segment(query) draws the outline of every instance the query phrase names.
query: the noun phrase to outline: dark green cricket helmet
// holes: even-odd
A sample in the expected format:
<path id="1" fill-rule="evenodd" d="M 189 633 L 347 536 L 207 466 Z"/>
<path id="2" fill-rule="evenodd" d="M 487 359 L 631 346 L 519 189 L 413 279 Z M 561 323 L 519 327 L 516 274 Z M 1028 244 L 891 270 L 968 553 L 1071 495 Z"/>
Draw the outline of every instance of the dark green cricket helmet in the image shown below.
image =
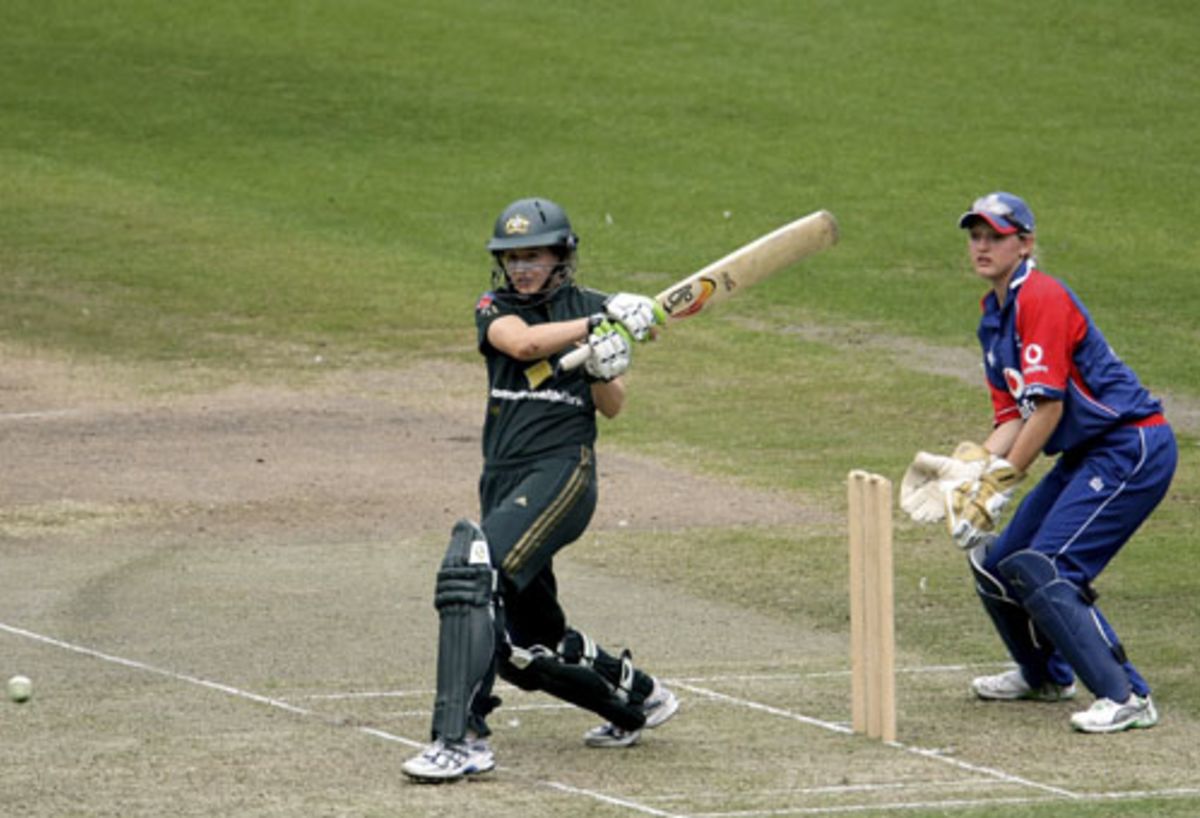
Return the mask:
<path id="1" fill-rule="evenodd" d="M 494 254 L 512 249 L 536 247 L 551 247 L 557 250 L 561 258 L 568 258 L 578 246 L 579 238 L 573 231 L 566 213 L 559 205 L 547 199 L 535 197 L 517 200 L 506 207 L 495 222 L 493 234 L 487 243 L 487 249 Z"/>
<path id="2" fill-rule="evenodd" d="M 486 244 L 493 257 L 492 283 L 495 296 L 526 305 L 542 304 L 551 299 L 567 284 L 572 282 L 576 266 L 578 237 L 573 231 L 566 213 L 559 205 L 547 199 L 535 197 L 517 200 L 506 207 L 495 222 L 492 236 Z M 509 250 L 548 247 L 559 259 L 554 271 L 547 279 L 540 292 L 524 294 L 515 292 L 505 266 L 504 253 Z"/>

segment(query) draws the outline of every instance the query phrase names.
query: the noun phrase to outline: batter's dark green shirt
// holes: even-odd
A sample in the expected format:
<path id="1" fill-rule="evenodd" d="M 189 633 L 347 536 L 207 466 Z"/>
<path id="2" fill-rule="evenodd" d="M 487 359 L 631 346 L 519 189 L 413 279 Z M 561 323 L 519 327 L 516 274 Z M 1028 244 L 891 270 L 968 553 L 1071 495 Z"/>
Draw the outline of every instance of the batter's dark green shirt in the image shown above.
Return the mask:
<path id="1" fill-rule="evenodd" d="M 486 357 L 489 395 L 482 442 L 485 467 L 513 465 L 562 452 L 578 451 L 580 446 L 592 446 L 596 438 L 595 406 L 582 367 L 556 376 L 554 369 L 559 355 L 536 361 L 519 361 L 498 351 L 487 340 L 488 327 L 502 315 L 516 315 L 530 325 L 573 319 L 603 312 L 606 294 L 566 283 L 546 303 L 534 306 L 525 305 L 504 293 L 487 292 L 479 299 L 475 311 L 479 350 Z"/>

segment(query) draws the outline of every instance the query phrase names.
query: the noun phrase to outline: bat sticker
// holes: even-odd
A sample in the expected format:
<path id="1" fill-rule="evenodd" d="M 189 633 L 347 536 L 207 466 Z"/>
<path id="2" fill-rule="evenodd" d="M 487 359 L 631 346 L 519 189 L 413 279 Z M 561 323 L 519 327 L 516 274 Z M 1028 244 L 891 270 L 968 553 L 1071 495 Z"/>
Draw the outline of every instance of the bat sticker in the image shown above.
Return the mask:
<path id="1" fill-rule="evenodd" d="M 668 314 L 675 318 L 684 318 L 700 311 L 708 300 L 717 289 L 717 283 L 711 278 L 705 277 L 694 283 L 700 289 L 696 295 L 692 294 L 695 288 L 692 283 L 679 287 L 668 295 L 664 309 Z"/>
<path id="2" fill-rule="evenodd" d="M 829 211 L 820 210 L 784 225 L 748 243 L 661 291 L 654 298 L 673 322 L 693 316 L 786 268 L 837 243 L 839 236 L 837 221 Z M 591 353 L 586 344 L 562 354 L 558 361 L 558 372 L 565 372 L 582 365 Z"/>

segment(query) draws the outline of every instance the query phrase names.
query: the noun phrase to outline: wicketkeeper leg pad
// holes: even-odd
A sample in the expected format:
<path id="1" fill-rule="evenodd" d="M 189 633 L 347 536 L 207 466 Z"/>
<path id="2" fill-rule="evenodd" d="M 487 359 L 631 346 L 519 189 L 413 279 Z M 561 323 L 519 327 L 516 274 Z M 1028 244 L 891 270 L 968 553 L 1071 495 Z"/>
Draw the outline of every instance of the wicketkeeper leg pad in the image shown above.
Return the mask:
<path id="1" fill-rule="evenodd" d="M 472 701 L 493 678 L 497 628 L 496 573 L 492 566 L 487 542 L 483 531 L 473 522 L 464 519 L 457 522 L 453 529 L 449 545 L 437 577 L 434 602 L 440 617 L 437 669 L 437 685 L 432 730 L 434 736 L 450 741 L 460 741 L 466 733 Z"/>
<path id="2" fill-rule="evenodd" d="M 1125 656 L 1120 644 L 1109 640 L 1099 622 L 1089 592 L 1060 577 L 1052 561 L 1043 554 L 1031 551 L 1021 551 L 1001 561 L 998 570 L 1014 592 L 1038 628 L 1049 637 L 1086 686 L 1097 696 L 1120 702 L 1127 700 L 1131 691 L 1131 683 L 1124 668 Z"/>
<path id="3" fill-rule="evenodd" d="M 1055 646 L 1039 632 L 1022 604 L 1011 596 L 1000 579 L 987 571 L 987 550 L 995 539 L 993 534 L 985 543 L 975 547 L 968 554 L 968 563 L 975 579 L 976 592 L 1013 660 L 1020 666 L 1027 682 L 1034 687 L 1039 687 L 1047 682 L 1062 684 L 1070 683 L 1071 679 L 1048 678 L 1048 669 Z"/>

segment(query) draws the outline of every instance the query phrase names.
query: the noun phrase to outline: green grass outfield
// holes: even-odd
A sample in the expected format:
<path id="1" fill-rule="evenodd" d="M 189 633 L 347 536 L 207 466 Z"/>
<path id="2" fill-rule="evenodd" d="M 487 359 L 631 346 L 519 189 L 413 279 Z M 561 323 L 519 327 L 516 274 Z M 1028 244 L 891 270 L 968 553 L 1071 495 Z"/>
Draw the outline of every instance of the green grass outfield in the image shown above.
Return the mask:
<path id="1" fill-rule="evenodd" d="M 484 240 L 508 200 L 537 193 L 562 203 L 582 236 L 580 280 L 603 289 L 652 291 L 782 223 L 822 207 L 839 216 L 842 243 L 639 354 L 628 413 L 604 432 L 609 443 L 760 486 L 799 491 L 819 505 L 840 508 L 845 471 L 858 466 L 898 476 L 916 448 L 944 449 L 987 430 L 984 389 L 935 372 L 937 362 L 971 349 L 981 287 L 969 269 L 956 217 L 978 193 L 1003 188 L 1025 195 L 1038 217 L 1042 265 L 1079 292 L 1111 342 L 1151 387 L 1194 411 L 1200 398 L 1200 245 L 1195 238 L 1200 156 L 1200 21 L 1191 0 L 963 4 L 946 0 L 534 3 L 487 0 L 296 2 L 4 0 L 0 23 L 0 341 L 64 356 L 182 368 L 240 379 L 304 377 L 320 354 L 323 367 L 404 366 L 420 359 L 473 360 L 472 303 L 489 282 Z M 1177 718 L 1200 721 L 1196 660 L 1200 446 L 1194 425 L 1181 430 L 1181 468 L 1168 502 L 1099 583 L 1113 620 Z M 708 569 L 661 561 L 632 538 L 607 544 L 631 566 L 713 594 L 844 628 L 832 530 L 739 532 L 739 559 L 724 563 L 722 543 L 697 543 Z M 999 655 L 942 533 L 900 524 L 897 586 L 903 646 L 931 662 L 986 661 Z M 972 815 L 1143 815 L 1146 805 L 1053 805 L 972 810 Z M 780 595 L 755 565 L 782 563 L 815 592 Z M 1158 814 L 1193 815 L 1200 801 L 1155 803 Z M 917 597 L 921 577 L 943 593 Z"/>

